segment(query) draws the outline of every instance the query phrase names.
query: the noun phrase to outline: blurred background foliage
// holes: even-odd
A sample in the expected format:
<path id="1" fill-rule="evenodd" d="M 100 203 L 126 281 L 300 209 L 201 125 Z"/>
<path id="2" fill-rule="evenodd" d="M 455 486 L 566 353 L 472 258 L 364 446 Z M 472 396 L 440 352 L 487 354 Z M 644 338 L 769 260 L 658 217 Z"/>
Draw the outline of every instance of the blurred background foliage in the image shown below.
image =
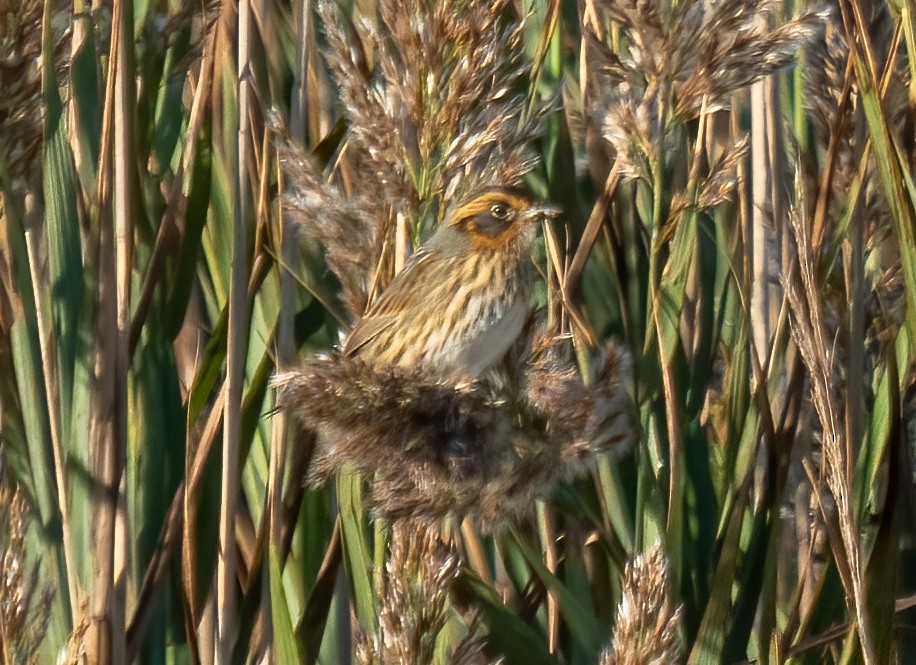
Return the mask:
<path id="1" fill-rule="evenodd" d="M 916 319 L 916 106 L 914 1 L 844 0 L 833 6 L 757 0 L 510 1 L 501 20 L 521 22 L 524 107 L 508 120 L 538 116 L 538 136 L 512 135 L 534 152 L 524 184 L 566 210 L 538 248 L 541 303 L 560 304 L 586 377 L 596 346 L 614 338 L 633 355 L 634 451 L 598 458 L 590 477 L 553 489 L 523 519 L 487 536 L 468 519 L 430 573 L 388 541 L 387 525 L 367 519 L 359 480 L 305 487 L 313 441 L 275 408 L 270 376 L 335 343 L 348 324 L 339 281 L 328 271 L 320 245 L 283 225 L 283 179 L 268 119 L 273 113 L 318 169 L 346 193 L 361 146 L 344 86 L 330 74 L 323 13 L 312 2 L 135 0 L 0 0 L 0 504 L 10 533 L 0 533 L 0 644 L 4 662 L 347 663 L 358 645 L 362 662 L 399 662 L 373 647 L 371 636 L 385 633 L 393 582 L 440 575 L 450 598 L 425 593 L 444 620 L 431 623 L 433 661 L 526 663 L 908 662 L 916 657 L 912 606 L 916 606 L 912 372 Z M 438 3 L 360 0 L 340 5 L 347 46 L 371 76 L 380 54 L 365 30 L 385 10 L 420 23 Z M 404 228 L 390 227 L 390 242 L 424 239 L 448 193 L 419 176 Z"/>

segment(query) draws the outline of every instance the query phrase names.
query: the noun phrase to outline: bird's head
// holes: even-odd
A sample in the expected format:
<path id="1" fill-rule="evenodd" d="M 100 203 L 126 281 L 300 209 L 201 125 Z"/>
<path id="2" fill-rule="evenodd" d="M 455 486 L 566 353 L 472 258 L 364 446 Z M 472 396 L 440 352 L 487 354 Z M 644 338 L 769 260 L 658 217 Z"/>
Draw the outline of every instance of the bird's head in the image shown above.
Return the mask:
<path id="1" fill-rule="evenodd" d="M 486 187 L 475 192 L 449 211 L 444 224 L 466 237 L 478 248 L 494 249 L 507 247 L 517 240 L 531 240 L 535 236 L 538 222 L 558 216 L 561 212 L 559 208 L 540 202 L 527 191 L 520 187 Z"/>

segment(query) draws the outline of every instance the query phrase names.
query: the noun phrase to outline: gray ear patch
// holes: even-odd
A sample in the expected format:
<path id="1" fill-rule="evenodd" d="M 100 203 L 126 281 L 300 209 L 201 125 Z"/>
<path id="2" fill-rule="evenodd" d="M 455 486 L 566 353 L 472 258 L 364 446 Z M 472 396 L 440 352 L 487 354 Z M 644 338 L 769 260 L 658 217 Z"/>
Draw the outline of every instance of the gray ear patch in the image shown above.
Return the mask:
<path id="1" fill-rule="evenodd" d="M 507 229 L 511 224 L 516 214 L 516 210 L 504 204 L 498 203 L 493 205 L 488 209 L 479 213 L 473 217 L 472 221 L 478 232 L 489 237 L 495 237 Z"/>

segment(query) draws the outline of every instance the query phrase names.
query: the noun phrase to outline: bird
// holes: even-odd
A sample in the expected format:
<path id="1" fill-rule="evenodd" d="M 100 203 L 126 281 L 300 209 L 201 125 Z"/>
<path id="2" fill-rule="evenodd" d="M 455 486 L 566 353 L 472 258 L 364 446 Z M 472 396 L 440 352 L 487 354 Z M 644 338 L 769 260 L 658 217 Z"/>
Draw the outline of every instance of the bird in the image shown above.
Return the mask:
<path id="1" fill-rule="evenodd" d="M 521 334 L 530 313 L 532 278 L 530 251 L 541 221 L 559 216 L 560 208 L 541 202 L 525 189 L 512 186 L 488 186 L 474 192 L 447 211 L 444 222 L 415 252 L 353 328 L 343 345 L 344 356 L 358 359 L 376 368 L 392 365 L 403 368 L 416 368 L 440 380 L 474 380 L 502 359 Z"/>

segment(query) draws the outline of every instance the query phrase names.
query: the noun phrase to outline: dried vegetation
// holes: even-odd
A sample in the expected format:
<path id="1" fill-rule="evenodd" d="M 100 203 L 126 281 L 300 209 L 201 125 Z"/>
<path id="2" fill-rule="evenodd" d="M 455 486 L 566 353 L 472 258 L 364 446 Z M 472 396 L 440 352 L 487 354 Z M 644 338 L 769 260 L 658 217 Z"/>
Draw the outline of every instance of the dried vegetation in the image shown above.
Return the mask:
<path id="1" fill-rule="evenodd" d="M 0 2 L 0 510 L 9 528 L 0 534 L 0 647 L 4 662 L 107 663 L 148 659 L 395 663 L 598 662 L 906 662 L 916 650 L 912 384 L 916 341 L 916 102 L 913 3 L 845 1 L 822 4 L 745 0 L 434 1 L 173 3 Z M 567 211 L 535 247 L 536 303 L 547 311 L 494 371 L 470 381 L 451 384 L 414 369 L 375 366 L 339 352 L 339 342 L 458 199 L 481 185 L 522 185 Z"/>

